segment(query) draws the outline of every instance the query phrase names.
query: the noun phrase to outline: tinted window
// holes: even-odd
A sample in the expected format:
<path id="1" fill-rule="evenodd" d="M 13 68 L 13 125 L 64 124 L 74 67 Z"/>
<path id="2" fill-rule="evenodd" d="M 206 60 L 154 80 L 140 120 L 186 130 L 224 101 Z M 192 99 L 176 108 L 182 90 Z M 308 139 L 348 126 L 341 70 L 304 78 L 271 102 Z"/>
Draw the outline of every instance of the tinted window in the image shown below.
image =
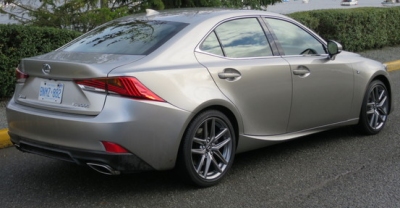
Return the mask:
<path id="1" fill-rule="evenodd" d="M 322 44 L 316 39 L 311 35 L 298 26 L 286 21 L 274 19 L 270 19 L 266 18 L 266 20 L 273 30 L 278 39 L 278 40 L 284 51 L 285 55 L 299 55 L 303 53 L 312 54 L 326 54 L 325 50 Z"/>
<path id="2" fill-rule="evenodd" d="M 95 29 L 73 43 L 73 44 L 63 49 L 66 51 L 81 52 L 89 52 L 111 54 L 147 55 L 164 43 L 188 24 L 183 23 L 160 21 L 149 21 L 135 20 L 137 21 L 121 22 L 115 21 Z"/>
<path id="3" fill-rule="evenodd" d="M 215 31 L 222 45 L 225 56 L 237 58 L 246 57 L 252 57 L 271 56 L 272 52 L 263 30 L 260 25 L 256 18 L 248 18 L 244 19 L 241 19 L 229 21 L 222 24 L 215 29 Z"/>
<path id="4" fill-rule="evenodd" d="M 223 53 L 217 38 L 214 32 L 212 32 L 201 45 L 200 48 L 202 50 L 206 52 L 214 54 L 223 56 Z"/>

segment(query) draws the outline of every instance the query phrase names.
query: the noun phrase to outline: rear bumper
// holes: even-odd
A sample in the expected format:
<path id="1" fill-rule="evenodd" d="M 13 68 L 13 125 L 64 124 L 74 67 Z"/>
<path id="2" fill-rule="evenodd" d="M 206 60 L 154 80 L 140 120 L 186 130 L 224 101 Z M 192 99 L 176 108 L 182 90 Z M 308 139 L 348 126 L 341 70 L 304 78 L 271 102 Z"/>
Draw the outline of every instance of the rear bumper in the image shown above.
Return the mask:
<path id="1" fill-rule="evenodd" d="M 124 173 L 128 173 L 153 170 L 151 166 L 132 153 L 120 154 L 114 154 L 106 153 L 102 151 L 91 151 L 79 149 L 65 147 L 38 142 L 24 138 L 18 136 L 10 133 L 10 137 L 12 142 L 18 150 L 39 155 L 44 156 L 51 158 L 75 163 L 79 165 L 97 164 L 107 166 L 114 170 Z"/>
<path id="2" fill-rule="evenodd" d="M 133 171 L 142 164 L 147 164 L 154 170 L 166 170 L 174 167 L 181 139 L 185 128 L 191 116 L 190 112 L 179 109 L 167 103 L 141 101 L 113 96 L 107 96 L 107 100 L 102 111 L 95 116 L 78 115 L 44 110 L 18 104 L 12 99 L 9 103 L 6 110 L 9 130 L 12 140 L 15 144 L 19 145 L 21 150 L 43 155 L 47 152 L 50 157 L 67 160 L 80 164 L 90 161 L 96 161 L 108 163 L 123 171 Z M 107 141 L 119 144 L 129 151 L 132 155 L 109 155 L 100 141 Z M 61 154 L 61 158 L 54 157 Z"/>

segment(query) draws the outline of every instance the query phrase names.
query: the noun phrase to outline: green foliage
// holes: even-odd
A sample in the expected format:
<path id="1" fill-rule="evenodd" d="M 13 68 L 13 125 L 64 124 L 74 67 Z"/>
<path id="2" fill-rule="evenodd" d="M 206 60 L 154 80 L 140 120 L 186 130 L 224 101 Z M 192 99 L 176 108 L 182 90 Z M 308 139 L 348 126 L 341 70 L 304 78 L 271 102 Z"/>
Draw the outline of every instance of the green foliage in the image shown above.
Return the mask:
<path id="1" fill-rule="evenodd" d="M 17 4 L 9 10 L 0 7 L 0 13 L 4 13 L 9 14 L 10 18 L 18 21 L 22 24 L 42 27 L 42 26 L 76 30 L 82 32 L 86 32 L 97 26 L 116 18 L 143 11 L 149 8 L 159 10 L 175 8 L 196 7 L 224 7 L 241 8 L 264 9 L 268 6 L 277 2 L 281 2 L 281 0 L 192 0 L 105 0 L 67 0 L 63 1 L 57 0 L 42 0 L 39 2 L 32 0 L 26 0 L 29 2 L 22 4 Z M 16 2 L 19 0 L 6 0 L 9 2 Z"/>
<path id="2" fill-rule="evenodd" d="M 390 8 L 365 8 L 343 9 L 321 10 L 317 10 L 305 12 L 301 12 L 290 14 L 289 16 L 299 21 L 313 30 L 326 40 L 331 39 L 340 42 L 345 50 L 357 52 L 372 49 L 378 49 L 387 46 L 396 45 L 400 45 L 400 25 L 398 22 L 398 18 L 400 15 L 400 7 L 394 7 Z"/>
<path id="3" fill-rule="evenodd" d="M 137 7 L 133 1 L 113 0 L 69 0 L 62 4 L 61 4 L 59 0 L 41 0 L 39 6 L 37 2 L 34 7 L 35 1 L 26 3 L 26 5 L 22 4 L 17 4 L 9 10 L 7 10 L 0 8 L 0 12 L 9 14 L 10 18 L 18 21 L 22 24 L 43 27 L 51 27 L 63 29 L 70 29 L 82 32 L 86 32 L 101 24 L 120 17 L 128 15 Z"/>
<path id="4" fill-rule="evenodd" d="M 77 37 L 80 33 L 72 31 L 50 28 L 28 27 L 20 25 L 0 25 L 0 98 L 10 97 L 14 91 L 15 79 L 15 70 L 21 58 L 34 56 L 49 52 L 56 49 Z"/>

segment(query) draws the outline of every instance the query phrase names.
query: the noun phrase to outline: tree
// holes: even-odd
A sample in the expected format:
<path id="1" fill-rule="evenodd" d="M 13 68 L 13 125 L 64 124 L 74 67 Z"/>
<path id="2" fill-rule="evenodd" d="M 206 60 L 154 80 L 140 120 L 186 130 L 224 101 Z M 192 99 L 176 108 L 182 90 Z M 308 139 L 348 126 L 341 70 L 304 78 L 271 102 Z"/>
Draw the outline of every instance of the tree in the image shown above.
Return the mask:
<path id="1" fill-rule="evenodd" d="M 70 29 L 85 32 L 92 29 L 97 26 L 116 18 L 143 11 L 148 8 L 159 10 L 176 8 L 199 7 L 216 7 L 239 8 L 262 9 L 266 9 L 268 5 L 272 5 L 282 0 L 140 0 L 51 0 L 40 0 L 39 2 L 34 0 L 7 0 L 3 1 L 6 6 L 0 7 L 0 13 L 8 14 L 10 19 L 17 20 L 20 24 Z"/>

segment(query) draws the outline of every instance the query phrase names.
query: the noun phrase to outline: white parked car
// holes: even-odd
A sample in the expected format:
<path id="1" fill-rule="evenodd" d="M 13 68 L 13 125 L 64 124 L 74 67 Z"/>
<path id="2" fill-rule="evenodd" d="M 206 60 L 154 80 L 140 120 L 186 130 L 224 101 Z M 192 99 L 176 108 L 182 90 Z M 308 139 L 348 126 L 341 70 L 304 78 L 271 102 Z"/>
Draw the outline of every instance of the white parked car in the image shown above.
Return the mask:
<path id="1" fill-rule="evenodd" d="M 342 0 L 341 5 L 343 6 L 347 6 L 358 5 L 358 0 Z"/>

